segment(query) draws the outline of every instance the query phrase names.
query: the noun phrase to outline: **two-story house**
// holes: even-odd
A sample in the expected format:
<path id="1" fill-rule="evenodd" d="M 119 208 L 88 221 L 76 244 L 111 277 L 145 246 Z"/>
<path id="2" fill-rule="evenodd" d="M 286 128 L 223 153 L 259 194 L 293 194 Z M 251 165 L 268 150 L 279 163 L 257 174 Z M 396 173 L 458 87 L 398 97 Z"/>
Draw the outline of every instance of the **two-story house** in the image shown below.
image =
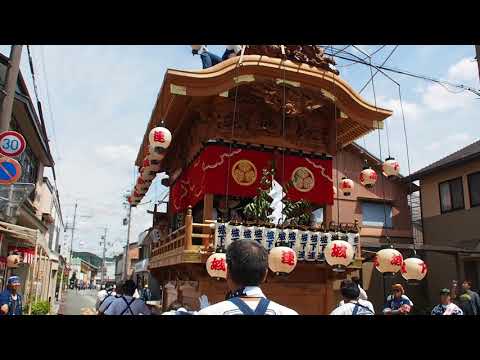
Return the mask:
<path id="1" fill-rule="evenodd" d="M 437 298 L 439 289 L 451 286 L 453 280 L 462 281 L 466 279 L 471 280 L 474 288 L 480 289 L 480 141 L 477 141 L 423 168 L 411 175 L 411 181 L 420 181 L 420 191 L 424 249 L 426 256 L 426 261 L 429 266 L 429 273 L 426 280 L 431 301 Z"/>

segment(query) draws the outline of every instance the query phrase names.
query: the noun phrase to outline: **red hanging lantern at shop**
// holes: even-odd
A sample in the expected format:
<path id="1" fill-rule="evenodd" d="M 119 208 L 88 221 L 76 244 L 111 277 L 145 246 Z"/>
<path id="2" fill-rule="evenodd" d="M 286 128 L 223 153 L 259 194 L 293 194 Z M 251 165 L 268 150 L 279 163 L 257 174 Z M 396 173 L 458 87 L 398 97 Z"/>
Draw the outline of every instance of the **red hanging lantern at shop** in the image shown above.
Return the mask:
<path id="1" fill-rule="evenodd" d="M 400 271 L 403 263 L 403 255 L 392 247 L 390 248 L 383 249 L 377 252 L 374 262 L 374 264 L 377 270 L 384 274 L 384 276 L 392 276 L 399 271 Z"/>
<path id="2" fill-rule="evenodd" d="M 359 177 L 360 183 L 364 186 L 368 188 L 372 188 L 375 184 L 377 180 L 377 175 L 375 171 L 369 166 L 365 165 L 362 170 Z"/>
<path id="3" fill-rule="evenodd" d="M 389 178 L 398 176 L 400 172 L 400 166 L 398 162 L 392 157 L 388 157 L 382 165 L 383 174 Z"/>
<path id="4" fill-rule="evenodd" d="M 421 259 L 417 257 L 412 257 L 404 260 L 401 269 L 401 273 L 403 278 L 407 280 L 407 283 L 415 285 L 419 283 L 426 275 L 428 271 L 426 263 Z"/>
<path id="5" fill-rule="evenodd" d="M 352 192 L 354 189 L 354 182 L 350 179 L 346 177 L 343 177 L 341 181 L 339 186 L 341 191 L 342 191 L 343 195 L 348 196 L 350 196 Z"/>
<path id="6" fill-rule="evenodd" d="M 297 262 L 297 256 L 294 250 L 287 246 L 277 246 L 270 250 L 268 258 L 268 265 L 271 271 L 278 275 L 286 275 L 292 272 L 296 266 Z"/>
<path id="7" fill-rule="evenodd" d="M 333 267 L 333 271 L 337 272 L 341 272 L 345 271 L 346 267 L 352 263 L 354 256 L 354 248 L 349 242 L 341 240 L 333 240 L 325 247 L 324 251 L 325 259 L 328 264 Z"/>

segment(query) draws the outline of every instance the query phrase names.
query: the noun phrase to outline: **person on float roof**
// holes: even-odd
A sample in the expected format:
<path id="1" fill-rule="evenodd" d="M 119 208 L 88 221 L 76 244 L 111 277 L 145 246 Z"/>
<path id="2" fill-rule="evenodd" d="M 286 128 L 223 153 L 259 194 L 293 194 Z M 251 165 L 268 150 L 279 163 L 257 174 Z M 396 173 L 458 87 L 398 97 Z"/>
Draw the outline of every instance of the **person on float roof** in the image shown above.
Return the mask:
<path id="1" fill-rule="evenodd" d="M 241 45 L 227 45 L 224 53 L 221 58 L 217 55 L 209 51 L 206 45 L 191 45 L 192 49 L 192 55 L 200 55 L 202 62 L 203 70 L 216 65 L 221 62 L 226 60 L 231 57 L 237 56 L 241 51 Z"/>

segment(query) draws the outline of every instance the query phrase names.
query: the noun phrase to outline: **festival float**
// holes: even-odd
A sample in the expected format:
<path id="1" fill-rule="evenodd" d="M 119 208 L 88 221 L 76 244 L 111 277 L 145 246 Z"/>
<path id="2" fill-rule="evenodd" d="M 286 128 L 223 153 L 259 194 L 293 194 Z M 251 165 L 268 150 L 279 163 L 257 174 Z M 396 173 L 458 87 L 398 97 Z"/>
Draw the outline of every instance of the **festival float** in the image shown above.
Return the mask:
<path id="1" fill-rule="evenodd" d="M 269 274 L 262 288 L 269 298 L 304 314 L 328 314 L 339 300 L 335 285 L 349 273 L 361 268 L 362 259 L 358 220 L 351 218 L 349 223 L 339 223 L 333 200 L 338 189 L 347 195 L 353 190 L 353 182 L 348 178 L 338 179 L 333 170 L 333 161 L 338 151 L 362 136 L 383 127 L 383 122 L 392 112 L 368 103 L 340 77 L 333 60 L 325 56 L 322 49 L 315 45 L 247 45 L 240 55 L 203 70 L 167 70 L 136 160 L 140 176 L 129 199 L 131 206 L 138 206 L 158 172 L 169 176 L 161 181 L 170 191 L 167 212 L 170 231 L 153 250 L 148 269 L 164 287 L 164 308 L 177 298 L 195 309 L 199 308 L 198 297 L 206 294 L 211 304 L 223 300 L 227 291 L 225 250 L 232 241 L 247 239 L 261 243 L 269 252 Z M 376 183 L 377 173 L 366 165 L 360 176 L 361 185 L 371 187 Z M 397 167 L 390 158 L 383 171 L 388 176 L 396 175 Z M 312 212 L 323 208 L 323 219 L 320 223 L 313 220 Z M 389 266 L 384 271 L 394 272 Z"/>

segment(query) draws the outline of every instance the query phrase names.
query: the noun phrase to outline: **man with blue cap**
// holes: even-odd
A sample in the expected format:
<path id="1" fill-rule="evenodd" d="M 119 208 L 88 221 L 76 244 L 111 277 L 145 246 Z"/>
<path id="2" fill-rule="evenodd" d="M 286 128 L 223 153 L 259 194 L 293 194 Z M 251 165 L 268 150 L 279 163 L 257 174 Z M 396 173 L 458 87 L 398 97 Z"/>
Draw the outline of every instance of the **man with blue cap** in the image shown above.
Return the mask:
<path id="1" fill-rule="evenodd" d="M 7 289 L 0 293 L 0 315 L 23 315 L 23 309 L 22 297 L 17 291 L 21 284 L 19 276 L 12 276 L 8 278 L 7 285 Z"/>

